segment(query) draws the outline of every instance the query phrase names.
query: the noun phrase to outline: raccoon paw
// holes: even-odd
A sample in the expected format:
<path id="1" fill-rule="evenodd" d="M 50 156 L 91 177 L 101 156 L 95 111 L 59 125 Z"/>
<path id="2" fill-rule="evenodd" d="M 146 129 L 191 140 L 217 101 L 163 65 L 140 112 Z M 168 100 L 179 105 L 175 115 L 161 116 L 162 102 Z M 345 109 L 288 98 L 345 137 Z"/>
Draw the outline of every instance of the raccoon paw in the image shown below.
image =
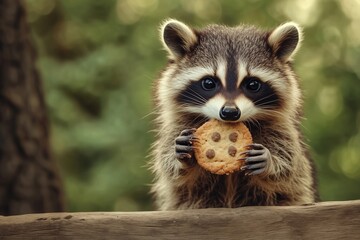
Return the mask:
<path id="1" fill-rule="evenodd" d="M 194 152 L 192 143 L 194 139 L 193 133 L 197 130 L 193 128 L 194 129 L 189 129 L 183 130 L 180 134 L 175 140 L 175 156 L 179 161 L 188 166 L 193 166 L 195 163 Z"/>
<path id="2" fill-rule="evenodd" d="M 252 144 L 247 146 L 248 150 L 241 154 L 247 155 L 245 156 L 247 157 L 240 159 L 245 161 L 245 165 L 240 169 L 242 170 L 246 170 L 245 176 L 246 175 L 258 175 L 264 173 L 269 169 L 269 165 L 271 162 L 272 157 L 270 151 L 265 147 L 261 144 Z"/>

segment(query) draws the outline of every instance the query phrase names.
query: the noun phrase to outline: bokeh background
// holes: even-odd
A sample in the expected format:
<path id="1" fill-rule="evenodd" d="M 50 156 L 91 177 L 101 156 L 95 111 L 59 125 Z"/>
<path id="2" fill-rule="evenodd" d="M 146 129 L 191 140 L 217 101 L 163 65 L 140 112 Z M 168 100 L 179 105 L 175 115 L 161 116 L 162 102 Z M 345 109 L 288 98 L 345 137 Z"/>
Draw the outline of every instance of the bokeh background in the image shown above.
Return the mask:
<path id="1" fill-rule="evenodd" d="M 43 79 L 52 129 L 52 146 L 54 155 L 60 166 L 66 192 L 67 208 L 71 211 L 132 211 L 153 209 L 152 200 L 148 192 L 152 177 L 147 167 L 149 148 L 153 139 L 151 85 L 166 62 L 166 54 L 162 49 L 159 39 L 158 26 L 165 19 L 171 17 L 199 27 L 212 23 L 235 25 L 242 23 L 256 24 L 269 29 L 291 19 L 304 26 L 305 40 L 296 58 L 295 68 L 302 81 L 306 101 L 303 128 L 318 169 L 320 193 L 322 200 L 341 200 L 360 199 L 360 0 L 280 0 L 276 1 L 254 0 L 241 1 L 199 0 L 109 0 L 105 1 L 91 0 L 27 0 L 28 17 L 39 56 L 37 64 Z"/>

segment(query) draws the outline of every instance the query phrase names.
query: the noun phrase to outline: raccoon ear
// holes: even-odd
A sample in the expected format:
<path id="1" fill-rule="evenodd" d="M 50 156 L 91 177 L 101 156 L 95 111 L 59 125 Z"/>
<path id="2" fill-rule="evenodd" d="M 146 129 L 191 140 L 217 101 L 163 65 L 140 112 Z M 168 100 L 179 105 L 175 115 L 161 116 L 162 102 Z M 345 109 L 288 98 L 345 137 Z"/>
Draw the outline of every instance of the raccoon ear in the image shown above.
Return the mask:
<path id="1" fill-rule="evenodd" d="M 183 23 L 172 19 L 167 21 L 162 25 L 161 30 L 161 38 L 164 46 L 173 58 L 178 59 L 182 58 L 186 53 L 190 52 L 191 47 L 197 43 L 198 39 L 194 31 L 189 27 Z"/>
<path id="2" fill-rule="evenodd" d="M 268 42 L 272 49 L 275 55 L 281 60 L 285 62 L 290 61 L 300 47 L 300 43 L 302 40 L 302 31 L 300 27 L 296 23 L 292 22 L 288 22 L 278 27 L 271 32 L 268 38 Z"/>

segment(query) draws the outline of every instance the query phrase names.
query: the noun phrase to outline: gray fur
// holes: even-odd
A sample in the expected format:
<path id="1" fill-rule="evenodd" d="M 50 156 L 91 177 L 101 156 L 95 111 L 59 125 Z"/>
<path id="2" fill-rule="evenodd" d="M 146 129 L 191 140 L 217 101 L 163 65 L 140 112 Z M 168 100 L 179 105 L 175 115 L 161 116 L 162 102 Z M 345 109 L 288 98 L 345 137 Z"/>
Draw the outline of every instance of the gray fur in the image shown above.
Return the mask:
<path id="1" fill-rule="evenodd" d="M 299 85 L 291 66 L 291 53 L 285 58 L 279 59 L 269 43 L 268 38 L 272 32 L 262 30 L 252 26 L 229 27 L 216 25 L 211 25 L 200 30 L 182 31 L 195 34 L 196 42 L 190 41 L 192 45 L 186 46 L 187 52 L 183 55 L 175 55 L 170 53 L 170 62 L 155 84 L 155 96 L 157 119 L 157 139 L 153 146 L 151 166 L 155 176 L 152 192 L 156 199 L 157 207 L 162 210 L 215 207 L 238 207 L 252 205 L 296 205 L 314 202 L 317 191 L 312 173 L 314 170 L 312 162 L 308 157 L 307 150 L 300 129 L 302 114 L 302 99 Z M 269 82 L 279 96 L 282 102 L 277 109 L 258 109 L 259 114 L 243 121 L 249 127 L 255 143 L 264 145 L 270 151 L 272 159 L 266 174 L 248 176 L 242 171 L 229 175 L 218 176 L 207 172 L 196 164 L 192 167 L 182 163 L 175 158 L 175 138 L 185 129 L 196 128 L 209 118 L 203 114 L 188 111 L 185 106 L 176 101 L 176 97 L 189 82 L 198 79 L 183 79 L 189 69 L 195 67 L 211 68 L 216 71 L 219 58 L 226 60 L 233 58 L 240 62 L 246 63 L 247 69 L 260 67 L 278 78 L 273 80 L 269 75 Z M 281 41 L 276 47 L 281 46 Z"/>

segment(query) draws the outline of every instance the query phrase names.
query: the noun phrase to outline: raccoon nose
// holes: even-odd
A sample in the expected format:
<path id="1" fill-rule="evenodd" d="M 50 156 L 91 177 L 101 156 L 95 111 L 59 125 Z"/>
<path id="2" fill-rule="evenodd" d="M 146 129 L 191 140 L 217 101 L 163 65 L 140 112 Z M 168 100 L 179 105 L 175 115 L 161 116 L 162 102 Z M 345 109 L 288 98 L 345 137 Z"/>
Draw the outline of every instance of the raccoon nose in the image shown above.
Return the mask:
<path id="1" fill-rule="evenodd" d="M 220 116 L 222 120 L 229 121 L 235 121 L 239 119 L 241 115 L 241 112 L 239 108 L 235 106 L 226 106 L 226 105 L 222 107 L 220 111 Z"/>

